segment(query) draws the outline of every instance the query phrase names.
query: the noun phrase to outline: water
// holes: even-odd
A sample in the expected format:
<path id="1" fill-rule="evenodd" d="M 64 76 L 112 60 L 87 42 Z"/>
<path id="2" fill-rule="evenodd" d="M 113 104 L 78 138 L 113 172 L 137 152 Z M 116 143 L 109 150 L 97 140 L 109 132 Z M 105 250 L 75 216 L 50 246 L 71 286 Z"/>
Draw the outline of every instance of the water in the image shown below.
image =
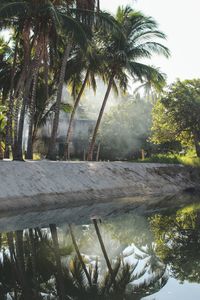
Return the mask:
<path id="1" fill-rule="evenodd" d="M 1 216 L 0 221 L 1 238 L 0 243 L 1 254 L 0 267 L 0 299 L 31 300 L 49 299 L 114 300 L 130 299 L 135 300 L 144 299 L 169 300 L 186 299 L 199 300 L 200 292 L 200 195 L 180 195 L 154 201 L 149 201 L 148 205 L 131 205 L 131 199 L 123 199 L 124 206 L 118 205 L 111 210 L 109 206 L 100 206 L 95 210 L 88 207 L 89 214 L 85 214 L 86 208 L 74 208 L 73 210 L 61 209 L 45 212 L 36 212 L 13 216 Z M 74 219 L 77 224 L 72 224 Z M 96 211 L 97 216 L 92 215 Z"/>

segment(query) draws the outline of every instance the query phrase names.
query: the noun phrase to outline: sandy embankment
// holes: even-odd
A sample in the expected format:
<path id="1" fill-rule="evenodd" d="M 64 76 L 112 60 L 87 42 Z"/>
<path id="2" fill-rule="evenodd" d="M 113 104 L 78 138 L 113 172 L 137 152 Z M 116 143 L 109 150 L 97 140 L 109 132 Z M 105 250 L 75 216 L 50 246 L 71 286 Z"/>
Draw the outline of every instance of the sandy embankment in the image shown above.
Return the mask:
<path id="1" fill-rule="evenodd" d="M 0 161 L 0 213 L 10 212 L 14 212 L 18 210 L 42 210 L 48 208 L 68 207 L 67 208 L 106 202 L 112 198 L 132 196 L 157 195 L 163 196 L 177 193 L 186 189 L 195 188 L 199 188 L 200 171 L 197 169 L 189 168 L 177 165 L 137 164 L 122 162 L 56 162 L 42 161 L 34 162 L 30 161 L 24 162 L 18 162 Z"/>

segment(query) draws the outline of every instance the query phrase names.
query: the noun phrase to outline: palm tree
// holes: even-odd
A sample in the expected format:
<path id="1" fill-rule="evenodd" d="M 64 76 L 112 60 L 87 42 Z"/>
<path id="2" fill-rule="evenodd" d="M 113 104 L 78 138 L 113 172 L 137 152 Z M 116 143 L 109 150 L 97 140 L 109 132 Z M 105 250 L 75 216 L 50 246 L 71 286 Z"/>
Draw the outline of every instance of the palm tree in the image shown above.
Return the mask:
<path id="1" fill-rule="evenodd" d="M 110 15 L 99 11 L 95 14 L 95 0 L 86 0 L 84 1 L 76 1 L 77 7 L 75 18 L 71 27 L 65 27 L 69 30 L 67 31 L 68 35 L 67 44 L 65 41 L 63 55 L 60 70 L 60 74 L 59 78 L 57 95 L 56 102 L 55 113 L 54 117 L 52 130 L 48 153 L 47 157 L 50 159 L 55 159 L 56 155 L 56 140 L 59 121 L 59 114 L 65 75 L 67 66 L 67 62 L 69 58 L 72 46 L 76 45 L 80 45 L 81 48 L 86 49 L 89 42 L 88 40 L 91 39 L 92 35 L 93 27 L 99 24 L 103 25 L 102 24 L 111 26 L 116 28 L 116 23 Z"/>
<path id="2" fill-rule="evenodd" d="M 76 90 L 77 82 L 78 81 L 78 85 L 80 85 L 80 88 L 78 88 L 78 92 L 74 94 L 75 100 L 74 104 L 73 109 L 70 116 L 68 128 L 66 138 L 64 150 L 64 160 L 69 159 L 70 157 L 70 152 L 69 145 L 72 138 L 72 129 L 75 116 L 78 107 L 83 94 L 87 85 L 91 86 L 95 92 L 96 88 L 96 83 L 95 76 L 100 70 L 102 62 L 102 58 L 101 51 L 94 45 L 94 41 L 92 41 L 85 52 L 79 48 L 76 54 L 69 62 L 71 64 L 71 68 L 76 71 L 75 79 L 72 83 L 72 91 Z M 80 77 L 83 72 L 83 81 L 77 80 L 76 81 L 76 77 Z"/>
<path id="3" fill-rule="evenodd" d="M 104 76 L 108 83 L 107 89 L 100 111 L 93 133 L 88 152 L 88 160 L 92 160 L 95 143 L 97 135 L 106 104 L 111 90 L 113 86 L 116 87 L 117 82 L 126 89 L 128 73 L 135 80 L 152 82 L 155 83 L 164 81 L 164 77 L 156 68 L 139 62 L 143 58 L 150 58 L 154 53 L 169 56 L 169 50 L 163 45 L 157 42 L 156 39 L 165 39 L 165 34 L 158 30 L 158 25 L 151 17 L 147 17 L 141 13 L 133 10 L 129 7 L 123 8 L 119 7 L 116 17 L 116 19 L 122 27 L 125 37 L 119 37 L 115 34 L 106 37 L 105 60 L 106 58 L 106 71 Z"/>
<path id="4" fill-rule="evenodd" d="M 3 147 L 2 148 L 3 141 L 5 137 L 5 127 L 6 123 L 5 114 L 5 107 L 1 106 L 0 107 L 0 160 L 2 160 L 4 158 Z"/>
<path id="5" fill-rule="evenodd" d="M 16 101 L 16 118 L 17 120 L 20 103 L 21 102 L 21 111 L 18 126 L 18 135 L 16 139 L 14 155 L 14 159 L 22 160 L 22 139 L 25 114 L 27 107 L 29 107 L 29 136 L 32 136 L 33 126 L 33 119 L 35 104 L 36 91 L 39 71 L 42 61 L 45 61 L 47 66 L 48 54 L 47 48 L 49 49 L 56 37 L 59 29 L 62 33 L 64 28 L 68 29 L 64 31 L 73 32 L 74 36 L 79 36 L 81 27 L 71 14 L 71 12 L 65 9 L 69 7 L 67 4 L 73 1 L 40 1 L 36 0 L 28 1 L 11 1 L 3 1 L 0 6 L 0 16 L 5 22 L 8 20 L 13 20 L 13 24 L 17 24 L 17 28 L 22 40 L 23 50 L 23 65 L 20 77 L 17 86 L 15 94 L 22 98 L 22 101 Z M 69 42 L 64 52 L 63 62 L 62 66 L 67 61 L 71 47 L 71 42 Z M 29 138 L 28 156 L 32 157 L 32 139 Z M 59 87 L 61 86 L 63 75 L 65 72 L 65 68 L 61 68 L 61 74 L 59 82 Z M 58 98 L 60 95 L 60 91 L 62 92 L 61 88 L 59 88 Z"/>
<path id="6" fill-rule="evenodd" d="M 44 64 L 45 71 L 44 74 L 47 85 L 48 83 L 48 73 L 51 62 L 52 45 L 54 48 L 54 53 L 57 54 L 56 48 L 56 42 L 58 39 L 62 40 L 63 55 L 60 65 L 60 75 L 58 79 L 57 99 L 56 100 L 54 120 L 49 150 L 49 157 L 53 157 L 55 150 L 55 143 L 59 119 L 59 114 L 66 66 L 72 47 L 78 44 L 83 48 L 88 44 L 88 36 L 91 37 L 93 28 L 101 24 L 116 26 L 112 17 L 105 13 L 100 12 L 100 6 L 99 1 L 91 0 L 78 1 L 74 0 L 57 1 L 49 0 L 37 1 L 39 0 L 24 1 L 2 0 L 0 6 L 1 27 L 14 28 L 17 39 L 16 38 L 11 73 L 9 106 L 6 145 L 7 150 L 9 145 L 12 144 L 13 158 L 16 160 L 23 160 L 22 151 L 22 141 L 25 115 L 28 111 L 29 127 L 29 133 L 27 154 L 29 158 L 32 158 L 32 137 L 34 130 L 34 117 L 35 111 L 36 95 L 39 73 Z M 18 69 L 18 78 L 16 79 L 16 73 Z M 14 142 L 11 141 L 14 133 Z M 54 68 L 53 72 L 57 73 Z M 8 157 L 8 151 L 6 151 Z"/>
<path id="7" fill-rule="evenodd" d="M 0 67 L 0 89 L 2 105 L 7 105 L 8 107 L 7 114 L 7 118 L 5 130 L 5 151 L 4 156 L 5 158 L 9 158 L 9 148 L 12 144 L 12 115 L 14 107 L 12 92 L 14 87 L 15 67 L 16 60 L 17 54 L 17 42 L 16 44 L 14 52 L 12 48 L 9 44 L 10 43 L 5 42 L 3 38 L 0 38 L 0 62 L 1 60 Z"/>
<path id="8" fill-rule="evenodd" d="M 60 256 L 59 249 L 58 237 L 56 225 L 55 224 L 51 224 L 49 225 L 50 229 L 53 243 L 53 248 L 54 250 L 56 263 L 57 269 L 57 275 L 58 287 L 59 299 L 61 300 L 65 300 L 65 291 L 63 277 L 63 273 L 62 269 Z"/>

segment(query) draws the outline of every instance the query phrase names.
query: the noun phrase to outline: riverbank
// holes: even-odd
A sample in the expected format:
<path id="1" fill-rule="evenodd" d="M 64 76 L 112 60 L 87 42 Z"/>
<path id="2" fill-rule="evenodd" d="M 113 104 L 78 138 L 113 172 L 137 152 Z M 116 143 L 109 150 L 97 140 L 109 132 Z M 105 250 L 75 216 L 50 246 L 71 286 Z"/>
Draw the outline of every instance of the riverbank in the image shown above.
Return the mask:
<path id="1" fill-rule="evenodd" d="M 120 162 L 52 162 L 44 160 L 42 161 L 28 161 L 24 162 L 0 161 L 0 214 L 25 210 L 42 210 L 54 208 L 65 207 L 69 208 L 106 202 L 112 198 L 155 195 L 165 196 L 187 190 L 199 189 L 200 181 L 200 171 L 196 168 L 187 167 L 180 165 L 152 164 Z"/>

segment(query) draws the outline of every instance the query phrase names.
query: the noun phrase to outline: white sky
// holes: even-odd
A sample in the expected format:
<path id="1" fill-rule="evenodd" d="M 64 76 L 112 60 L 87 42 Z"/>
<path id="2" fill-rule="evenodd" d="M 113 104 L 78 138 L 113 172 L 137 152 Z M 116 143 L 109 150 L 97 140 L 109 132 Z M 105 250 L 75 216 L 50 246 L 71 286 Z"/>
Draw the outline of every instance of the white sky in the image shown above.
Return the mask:
<path id="1" fill-rule="evenodd" d="M 171 50 L 171 58 L 167 60 L 167 59 L 160 57 L 155 58 L 149 63 L 161 68 L 162 72 L 167 74 L 169 83 L 173 81 L 177 78 L 184 79 L 200 78 L 200 0 L 136 0 L 138 1 L 130 0 L 101 0 L 101 8 L 109 11 L 115 13 L 118 6 L 121 5 L 131 4 L 132 7 L 143 12 L 147 15 L 152 16 L 159 24 L 159 29 L 163 31 L 167 36 L 167 40 L 164 44 Z"/>

